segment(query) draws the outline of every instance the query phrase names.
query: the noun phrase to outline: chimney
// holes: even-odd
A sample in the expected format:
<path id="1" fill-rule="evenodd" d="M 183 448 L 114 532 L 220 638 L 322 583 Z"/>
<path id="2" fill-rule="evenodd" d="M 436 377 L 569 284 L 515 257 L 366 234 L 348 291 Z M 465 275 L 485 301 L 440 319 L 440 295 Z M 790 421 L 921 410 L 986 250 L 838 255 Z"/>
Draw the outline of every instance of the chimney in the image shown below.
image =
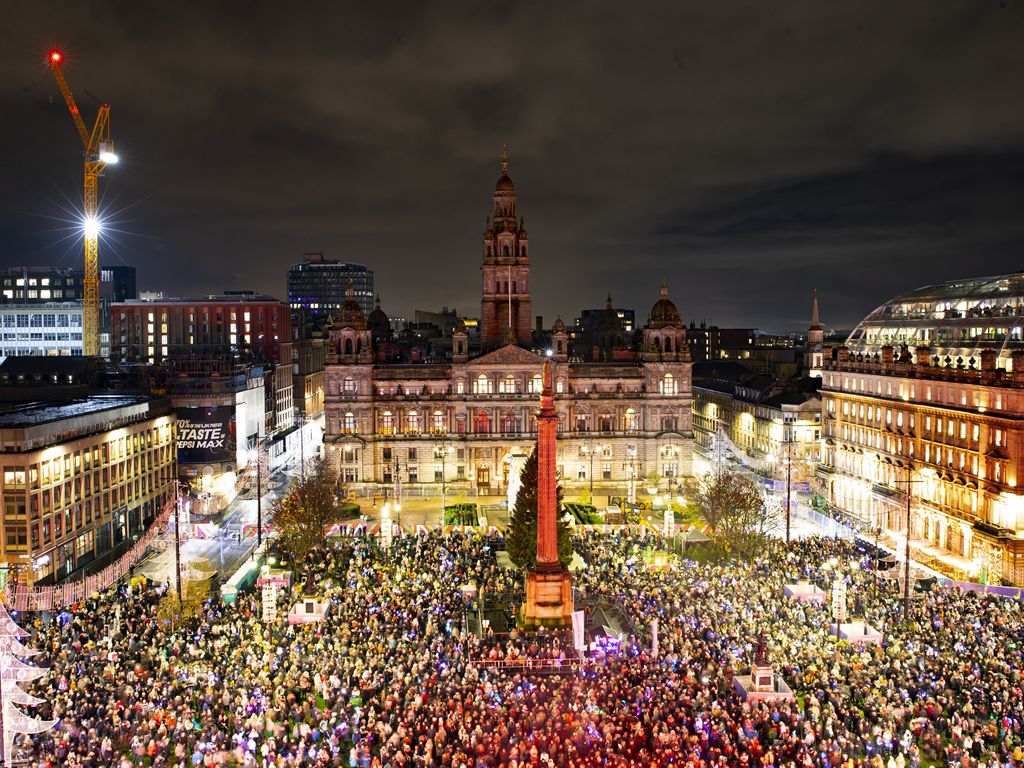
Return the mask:
<path id="1" fill-rule="evenodd" d="M 980 367 L 982 371 L 994 371 L 996 368 L 996 363 L 998 354 L 995 350 L 989 349 L 983 349 L 980 353 Z"/>
<path id="2" fill-rule="evenodd" d="M 925 370 L 929 368 L 931 364 L 930 356 L 931 348 L 927 345 L 920 345 L 915 348 L 916 365 L 918 370 Z"/>
<path id="3" fill-rule="evenodd" d="M 881 357 L 883 365 L 892 365 L 894 362 L 894 350 L 893 346 L 889 344 L 884 344 L 881 349 Z"/>
<path id="4" fill-rule="evenodd" d="M 535 318 L 535 327 L 536 333 L 541 334 L 543 330 L 543 316 L 538 314 Z"/>
<path id="5" fill-rule="evenodd" d="M 1011 353 L 1012 381 L 1015 383 L 1024 383 L 1024 350 L 1016 350 Z"/>

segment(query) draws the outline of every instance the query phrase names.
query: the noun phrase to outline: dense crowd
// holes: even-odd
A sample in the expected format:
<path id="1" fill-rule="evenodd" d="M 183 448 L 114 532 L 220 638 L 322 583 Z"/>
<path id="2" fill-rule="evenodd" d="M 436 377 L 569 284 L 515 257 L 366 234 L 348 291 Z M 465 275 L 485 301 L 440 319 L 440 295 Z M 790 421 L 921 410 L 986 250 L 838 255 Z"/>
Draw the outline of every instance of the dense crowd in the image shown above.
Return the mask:
<path id="1" fill-rule="evenodd" d="M 465 584 L 475 584 L 482 594 L 515 593 L 519 577 L 498 567 L 497 539 L 436 531 L 426 536 L 397 538 L 385 554 L 370 540 L 346 540 L 331 544 L 314 558 L 314 582 L 331 607 L 325 622 L 304 626 L 262 622 L 258 594 L 243 595 L 230 607 L 211 599 L 196 618 L 170 617 L 158 609 L 161 589 L 119 589 L 75 607 L 46 624 L 37 619 L 25 644 L 45 651 L 32 661 L 51 670 L 32 690 L 49 701 L 33 713 L 60 719 L 56 730 L 17 741 L 28 765 L 77 768 L 152 766 L 380 766 L 388 768 L 494 768 L 615 766 L 919 766 L 1022 766 L 1024 616 L 1017 602 L 939 588 L 914 600 L 909 626 L 902 623 L 899 595 L 889 583 L 875 584 L 869 558 L 848 543 L 822 538 L 769 546 L 754 562 L 680 563 L 653 569 L 646 556 L 658 539 L 624 534 L 590 535 L 575 542 L 585 565 L 573 578 L 582 596 L 621 605 L 639 631 L 613 652 L 568 674 L 493 668 L 485 662 L 509 658 L 561 659 L 575 653 L 570 634 L 478 636 L 467 631 Z M 803 577 L 824 584 L 844 577 L 872 624 L 885 632 L 882 647 L 837 644 L 827 607 L 784 598 L 783 585 Z M 771 662 L 798 697 L 779 703 L 748 703 L 734 689 L 732 676 L 748 670 L 762 636 Z M 650 628 L 657 617 L 659 654 L 652 654 Z"/>

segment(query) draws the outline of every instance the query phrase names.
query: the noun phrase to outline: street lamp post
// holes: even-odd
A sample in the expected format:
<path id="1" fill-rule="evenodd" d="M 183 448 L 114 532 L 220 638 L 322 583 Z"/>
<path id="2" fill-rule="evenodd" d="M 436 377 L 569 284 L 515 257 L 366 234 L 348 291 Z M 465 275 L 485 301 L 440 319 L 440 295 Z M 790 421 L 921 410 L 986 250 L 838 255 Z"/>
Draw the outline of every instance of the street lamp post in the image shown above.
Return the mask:
<path id="1" fill-rule="evenodd" d="M 908 622 L 909 614 L 910 584 L 910 547 L 912 486 L 911 471 L 908 467 L 907 474 L 907 495 L 906 518 L 905 556 L 904 579 L 903 610 L 903 620 L 905 624 Z"/>
<path id="2" fill-rule="evenodd" d="M 791 526 L 791 469 L 792 465 L 791 454 L 791 433 L 786 434 L 786 540 L 787 546 L 790 542 Z"/>
<path id="3" fill-rule="evenodd" d="M 180 481 L 174 480 L 174 507 L 175 529 L 175 571 L 176 593 L 180 607 L 182 601 L 181 566 L 180 537 L 180 508 L 181 504 L 180 489 L 181 485 Z"/>
<path id="4" fill-rule="evenodd" d="M 908 622 L 909 618 L 910 586 L 910 552 L 912 486 L 914 483 L 924 482 L 925 477 L 934 476 L 935 472 L 930 468 L 925 468 L 920 471 L 922 478 L 917 480 L 912 479 L 913 467 L 908 465 L 906 482 L 907 486 L 905 554 L 904 575 L 903 614 L 904 623 Z"/>

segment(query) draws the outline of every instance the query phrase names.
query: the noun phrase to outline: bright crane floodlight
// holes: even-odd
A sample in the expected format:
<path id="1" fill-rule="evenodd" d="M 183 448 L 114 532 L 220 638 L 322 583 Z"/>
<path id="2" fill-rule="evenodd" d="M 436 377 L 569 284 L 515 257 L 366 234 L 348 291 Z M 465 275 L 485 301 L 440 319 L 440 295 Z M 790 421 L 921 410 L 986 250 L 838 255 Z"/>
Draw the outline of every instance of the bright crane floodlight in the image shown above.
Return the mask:
<path id="1" fill-rule="evenodd" d="M 97 238 L 101 230 L 101 223 L 96 217 L 90 217 L 83 220 L 83 229 L 86 238 L 91 239 Z"/>
<path id="2" fill-rule="evenodd" d="M 109 164 L 116 164 L 119 160 L 118 156 L 114 151 L 114 142 L 111 140 L 102 140 L 100 144 L 98 156 L 100 161 Z"/>

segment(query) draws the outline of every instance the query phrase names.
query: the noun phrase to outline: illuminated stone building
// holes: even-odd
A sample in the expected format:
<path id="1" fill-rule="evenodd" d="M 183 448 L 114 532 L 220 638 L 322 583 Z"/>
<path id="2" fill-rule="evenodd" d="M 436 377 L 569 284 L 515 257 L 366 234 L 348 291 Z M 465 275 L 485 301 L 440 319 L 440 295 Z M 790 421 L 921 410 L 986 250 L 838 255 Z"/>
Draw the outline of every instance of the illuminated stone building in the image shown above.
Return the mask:
<path id="1" fill-rule="evenodd" d="M 471 357 L 467 330 L 460 321 L 449 335 L 450 355 L 443 361 L 384 362 L 375 352 L 372 326 L 352 294 L 329 326 L 325 381 L 326 443 L 344 482 L 368 485 L 392 483 L 396 470 L 402 483 L 424 486 L 437 495 L 442 483 L 486 494 L 504 493 L 510 480 L 513 454 L 528 454 L 536 440 L 536 410 L 545 353 L 524 348 L 531 338 L 526 237 L 514 216 L 515 190 L 507 174 L 507 155 L 495 195 L 495 221 L 485 237 L 483 260 L 482 335 L 492 348 Z M 641 333 L 642 341 L 627 359 L 586 363 L 570 362 L 567 329 L 560 319 L 552 326 L 550 354 L 559 431 L 557 465 L 562 484 L 579 489 L 593 482 L 621 493 L 630 475 L 637 479 L 653 471 L 674 483 L 691 474 L 692 451 L 690 361 L 685 328 L 664 284 Z M 512 300 L 512 325 L 508 323 L 509 296 Z"/>
<path id="2" fill-rule="evenodd" d="M 132 395 L 95 395 L 58 403 L 36 402 L 22 404 L 0 414 L 0 461 L 2 465 L 2 563 L 9 577 L 16 577 L 23 583 L 49 583 L 66 577 L 147 529 L 171 494 L 176 473 L 175 418 L 167 401 Z"/>
<path id="3" fill-rule="evenodd" d="M 897 538 L 906 530 L 906 488 L 911 487 L 911 542 L 920 557 L 932 558 L 973 577 L 1024 585 L 1024 498 L 1020 470 L 1024 456 L 1024 339 L 1024 274 L 951 281 L 916 289 L 890 300 L 869 314 L 838 349 L 824 348 L 822 392 L 823 402 L 823 458 L 818 472 L 826 499 L 872 528 L 880 527 Z"/>
<path id="4" fill-rule="evenodd" d="M 739 378 L 710 377 L 693 381 L 693 419 L 695 438 L 699 450 L 710 460 L 714 460 L 715 442 L 719 435 L 723 435 L 750 460 L 745 463 L 763 475 L 777 479 L 784 478 L 787 458 L 792 464 L 791 481 L 807 482 L 818 461 L 821 432 L 821 401 L 815 392 L 800 387 L 796 383 L 778 380 L 763 374 L 745 374 Z"/>

